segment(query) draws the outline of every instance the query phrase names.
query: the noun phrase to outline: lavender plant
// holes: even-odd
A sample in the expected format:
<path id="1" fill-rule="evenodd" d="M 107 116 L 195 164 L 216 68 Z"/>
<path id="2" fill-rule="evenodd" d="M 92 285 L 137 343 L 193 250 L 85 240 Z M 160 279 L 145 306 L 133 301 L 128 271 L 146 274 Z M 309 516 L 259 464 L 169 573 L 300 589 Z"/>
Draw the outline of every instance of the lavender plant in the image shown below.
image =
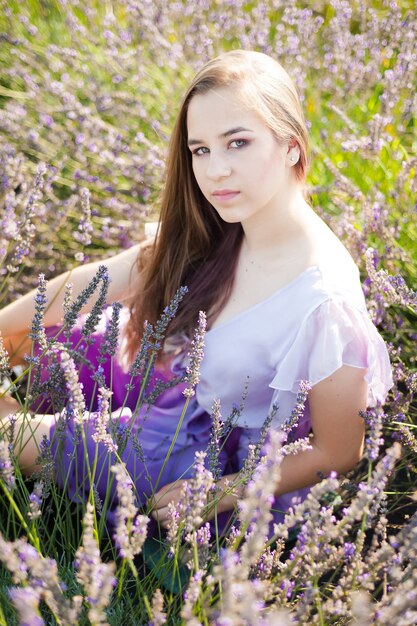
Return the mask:
<path id="1" fill-rule="evenodd" d="M 11 412 L 0 443 L 0 624 L 48 623 L 95 624 L 316 624 L 411 625 L 417 623 L 416 564 L 417 519 L 415 509 L 417 430 L 416 312 L 416 221 L 417 161 L 415 155 L 417 13 L 409 0 L 303 2 L 227 0 L 204 2 L 128 0 L 81 5 L 75 0 L 10 2 L 0 1 L 0 300 L 1 306 L 38 284 L 37 309 L 31 331 L 34 347 L 22 372 L 12 368 L 0 335 L 1 394 L 17 395 L 23 419 L 30 420 L 30 405 L 39 397 L 61 412 L 77 414 L 80 428 L 92 417 L 96 445 L 103 441 L 113 455 L 124 445 L 111 413 L 111 389 L 94 370 L 101 403 L 91 416 L 77 381 L 77 366 L 88 366 L 82 348 L 65 344 L 84 304 L 94 296 L 96 304 L 83 330 L 87 345 L 101 316 L 108 277 L 104 266 L 81 297 L 72 303 L 70 285 L 65 294 L 63 343 L 53 342 L 43 328 L 45 280 L 84 261 L 100 258 L 142 239 L 144 222 L 156 219 L 153 207 L 161 186 L 166 144 L 176 101 L 196 68 L 218 52 L 236 47 L 259 49 L 281 60 L 298 85 L 311 129 L 312 149 L 309 182 L 311 203 L 345 243 L 361 269 L 368 309 L 389 344 L 395 382 L 386 405 L 364 414 L 367 430 L 365 457 L 353 473 L 326 478 L 268 534 L 271 522 L 268 505 L 282 457 L 309 442 L 291 443 L 290 429 L 298 415 L 288 416 L 288 441 L 254 445 L 236 486 L 245 488 L 225 539 L 204 523 L 204 506 L 215 496 L 216 450 L 224 433 L 218 405 L 214 404 L 215 427 L 207 457 L 196 459 L 194 480 L 184 492 L 180 508 L 171 507 L 171 526 L 157 558 L 150 558 L 152 544 L 145 540 L 149 510 L 137 511 L 130 478 L 118 464 L 108 478 L 122 488 L 115 541 L 105 522 L 108 504 L 98 499 L 92 466 L 85 501 L 74 504 L 53 480 L 49 442 L 41 444 L 39 473 L 31 480 L 20 475 L 11 443 L 19 437 L 19 416 Z M 157 328 L 148 327 L 126 391 L 134 390 L 134 375 L 151 373 L 157 350 L 178 302 L 164 313 Z M 192 394 L 203 350 L 204 318 L 200 317 L 187 378 L 187 402 Z M 120 310 L 115 304 L 100 357 L 116 359 Z M 147 392 L 143 382 L 139 404 L 155 401 L 158 389 Z M 298 407 L 302 406 L 309 388 L 300 388 Z"/>

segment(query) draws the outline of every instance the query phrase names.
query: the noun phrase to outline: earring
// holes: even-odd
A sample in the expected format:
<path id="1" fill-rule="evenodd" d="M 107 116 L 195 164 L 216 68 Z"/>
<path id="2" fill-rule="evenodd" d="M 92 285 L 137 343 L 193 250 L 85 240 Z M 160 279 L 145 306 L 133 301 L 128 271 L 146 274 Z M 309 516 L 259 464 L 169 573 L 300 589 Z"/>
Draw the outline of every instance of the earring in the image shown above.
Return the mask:
<path id="1" fill-rule="evenodd" d="M 295 161 L 295 157 L 291 156 L 290 159 L 291 162 L 294 162 Z"/>

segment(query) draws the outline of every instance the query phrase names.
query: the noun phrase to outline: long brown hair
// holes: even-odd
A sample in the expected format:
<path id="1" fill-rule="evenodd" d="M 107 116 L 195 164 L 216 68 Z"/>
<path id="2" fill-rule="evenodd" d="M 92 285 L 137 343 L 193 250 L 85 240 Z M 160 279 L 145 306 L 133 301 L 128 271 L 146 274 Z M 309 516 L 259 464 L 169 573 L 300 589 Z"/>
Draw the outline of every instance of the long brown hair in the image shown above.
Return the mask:
<path id="1" fill-rule="evenodd" d="M 295 140 L 300 148 L 300 157 L 293 169 L 296 177 L 301 183 L 305 180 L 307 165 L 308 136 L 297 92 L 287 73 L 275 60 L 259 52 L 237 50 L 222 55 L 209 62 L 198 72 L 183 98 L 169 144 L 164 188 L 160 203 L 160 219 L 156 237 L 141 273 L 141 284 L 131 301 L 130 318 L 126 330 L 128 359 L 132 360 L 142 338 L 145 320 L 154 323 L 164 309 L 171 301 L 180 286 L 186 285 L 189 290 L 169 328 L 169 335 L 181 333 L 191 336 L 200 310 L 206 311 L 210 325 L 227 301 L 231 293 L 243 235 L 241 223 L 225 223 L 200 191 L 193 174 L 191 153 L 187 145 L 187 111 L 192 97 L 220 87 L 235 87 L 245 105 L 258 114 L 279 140 L 286 141 Z"/>

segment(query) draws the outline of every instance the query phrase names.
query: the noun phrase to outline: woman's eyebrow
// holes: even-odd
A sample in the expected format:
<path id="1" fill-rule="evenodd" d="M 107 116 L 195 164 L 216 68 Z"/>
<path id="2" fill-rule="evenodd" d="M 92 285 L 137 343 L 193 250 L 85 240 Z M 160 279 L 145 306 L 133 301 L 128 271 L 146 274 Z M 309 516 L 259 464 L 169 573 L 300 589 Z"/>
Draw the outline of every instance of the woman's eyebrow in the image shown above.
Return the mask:
<path id="1" fill-rule="evenodd" d="M 244 127 L 235 127 L 226 131 L 218 136 L 220 137 L 218 138 L 225 138 L 236 133 L 244 131 L 247 132 L 253 132 L 252 130 Z M 188 143 L 188 146 L 204 143 L 204 141 L 203 140 L 193 139 L 189 139 L 187 143 Z"/>

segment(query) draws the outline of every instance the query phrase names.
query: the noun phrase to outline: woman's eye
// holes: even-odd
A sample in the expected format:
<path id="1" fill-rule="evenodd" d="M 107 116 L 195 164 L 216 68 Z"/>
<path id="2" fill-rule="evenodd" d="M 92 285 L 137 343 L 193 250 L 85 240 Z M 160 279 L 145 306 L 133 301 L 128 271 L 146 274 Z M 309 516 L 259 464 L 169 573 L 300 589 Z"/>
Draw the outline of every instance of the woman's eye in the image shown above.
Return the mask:
<path id="1" fill-rule="evenodd" d="M 242 139 L 237 139 L 230 142 L 229 147 L 234 148 L 241 148 L 245 146 L 248 142 L 246 140 Z"/>
<path id="2" fill-rule="evenodd" d="M 200 147 L 193 150 L 192 153 L 193 156 L 200 156 L 209 152 L 208 148 L 204 147 Z"/>

